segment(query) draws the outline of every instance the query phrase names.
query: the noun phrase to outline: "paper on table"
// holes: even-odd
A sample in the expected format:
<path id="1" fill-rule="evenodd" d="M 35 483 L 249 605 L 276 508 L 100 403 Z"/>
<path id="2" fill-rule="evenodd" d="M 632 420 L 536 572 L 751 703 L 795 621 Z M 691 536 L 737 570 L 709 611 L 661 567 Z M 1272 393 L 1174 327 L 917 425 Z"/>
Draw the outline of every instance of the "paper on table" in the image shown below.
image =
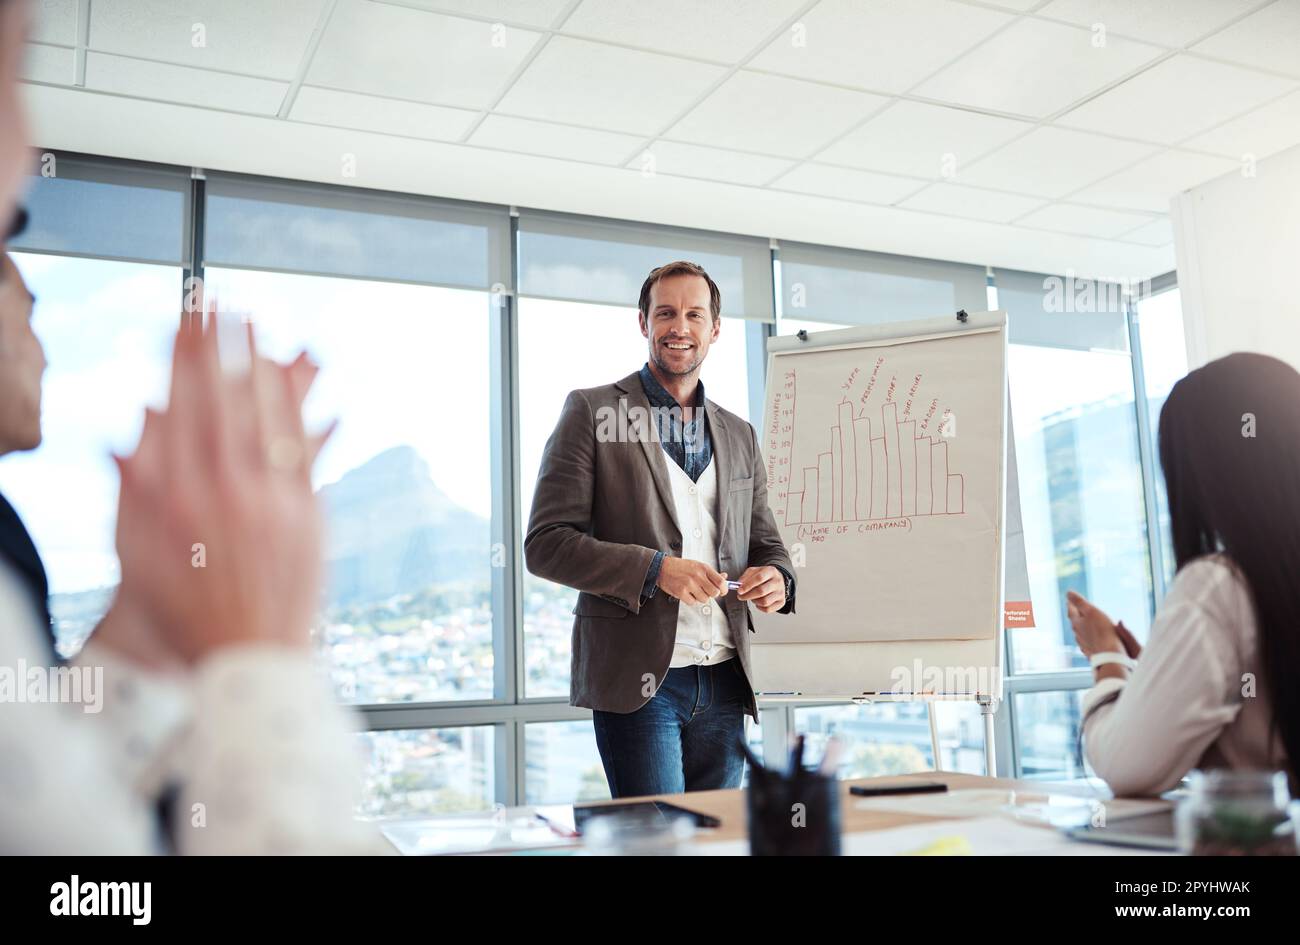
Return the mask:
<path id="1" fill-rule="evenodd" d="M 1002 816 L 991 816 L 958 821 L 939 822 L 844 835 L 842 852 L 846 855 L 907 855 L 931 849 L 957 848 L 967 850 L 973 855 L 1054 855 L 1077 856 L 1104 855 L 1159 855 L 1157 851 L 1107 847 L 1097 844 L 1073 842 L 1055 829 L 1013 822 Z"/>
<path id="2" fill-rule="evenodd" d="M 854 799 L 854 806 L 859 809 L 879 810 L 936 817 L 967 818 L 1002 814 L 1017 820 L 1060 826 L 1075 826 L 1089 823 L 1095 811 L 1104 806 L 1108 817 L 1115 818 L 1140 814 L 1168 807 L 1165 801 L 1094 798 L 1057 793 L 978 788 L 928 794 L 892 795 Z"/>

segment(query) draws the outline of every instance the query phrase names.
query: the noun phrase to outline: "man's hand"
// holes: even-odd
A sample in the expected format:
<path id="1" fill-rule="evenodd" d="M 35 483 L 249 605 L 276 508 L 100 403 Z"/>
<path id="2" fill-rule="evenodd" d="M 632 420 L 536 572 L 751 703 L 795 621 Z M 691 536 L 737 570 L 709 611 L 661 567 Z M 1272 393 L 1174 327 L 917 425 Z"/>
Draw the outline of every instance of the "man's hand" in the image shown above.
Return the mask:
<path id="1" fill-rule="evenodd" d="M 786 603 L 784 575 L 774 566 L 749 567 L 742 574 L 740 579 L 741 585 L 737 595 L 741 600 L 752 601 L 761 612 L 771 613 L 781 609 Z"/>
<path id="2" fill-rule="evenodd" d="M 713 598 L 727 595 L 726 573 L 719 573 L 703 562 L 675 557 L 664 557 L 657 581 L 657 586 L 672 597 L 689 604 L 702 604 Z"/>

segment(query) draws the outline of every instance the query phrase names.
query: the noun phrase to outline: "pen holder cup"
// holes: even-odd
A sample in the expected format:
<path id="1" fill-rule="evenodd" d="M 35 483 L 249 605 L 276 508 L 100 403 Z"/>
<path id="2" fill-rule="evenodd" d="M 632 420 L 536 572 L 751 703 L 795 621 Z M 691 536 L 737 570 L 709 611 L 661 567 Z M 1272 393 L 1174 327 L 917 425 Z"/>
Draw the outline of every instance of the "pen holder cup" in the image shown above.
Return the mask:
<path id="1" fill-rule="evenodd" d="M 838 780 L 802 770 L 791 779 L 769 769 L 759 774 L 753 771 L 746 794 L 749 836 L 752 855 L 821 856 L 841 854 L 841 819 L 840 788 Z"/>

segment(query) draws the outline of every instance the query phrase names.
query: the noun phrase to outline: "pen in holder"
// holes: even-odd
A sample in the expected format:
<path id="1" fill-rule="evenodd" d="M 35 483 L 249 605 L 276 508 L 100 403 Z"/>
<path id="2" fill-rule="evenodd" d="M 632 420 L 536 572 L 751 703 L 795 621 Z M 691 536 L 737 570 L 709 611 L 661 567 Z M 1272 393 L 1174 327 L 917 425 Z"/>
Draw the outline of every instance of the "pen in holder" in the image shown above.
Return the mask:
<path id="1" fill-rule="evenodd" d="M 802 767 L 804 736 L 799 735 L 793 750 L 788 774 L 764 767 L 742 741 L 742 747 L 751 768 L 746 797 L 751 855 L 841 855 L 840 790 L 832 766 L 830 776 Z"/>

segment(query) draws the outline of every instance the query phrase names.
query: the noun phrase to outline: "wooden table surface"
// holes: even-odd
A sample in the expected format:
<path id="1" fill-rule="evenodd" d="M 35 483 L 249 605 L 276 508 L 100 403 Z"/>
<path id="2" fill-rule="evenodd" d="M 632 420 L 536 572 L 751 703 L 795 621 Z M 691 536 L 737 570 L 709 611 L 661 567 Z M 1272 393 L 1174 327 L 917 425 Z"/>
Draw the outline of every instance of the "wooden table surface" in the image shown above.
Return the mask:
<path id="1" fill-rule="evenodd" d="M 856 802 L 861 799 L 849 794 L 849 787 L 856 784 L 881 785 L 939 781 L 947 784 L 950 790 L 967 789 L 1002 789 L 1030 794 L 1066 794 L 1088 798 L 1097 797 L 1096 792 L 1086 784 L 1067 784 L 1039 781 L 995 778 L 959 773 L 926 771 L 905 775 L 839 781 L 843 834 L 872 831 L 960 818 L 932 816 L 893 811 L 862 809 Z M 700 831 L 695 838 L 699 843 L 744 840 L 747 836 L 745 798 L 742 788 L 675 794 L 653 795 L 641 799 L 662 800 L 691 810 L 717 817 L 722 822 L 719 828 Z M 637 799 L 623 798 L 618 800 L 592 803 L 624 803 Z"/>

